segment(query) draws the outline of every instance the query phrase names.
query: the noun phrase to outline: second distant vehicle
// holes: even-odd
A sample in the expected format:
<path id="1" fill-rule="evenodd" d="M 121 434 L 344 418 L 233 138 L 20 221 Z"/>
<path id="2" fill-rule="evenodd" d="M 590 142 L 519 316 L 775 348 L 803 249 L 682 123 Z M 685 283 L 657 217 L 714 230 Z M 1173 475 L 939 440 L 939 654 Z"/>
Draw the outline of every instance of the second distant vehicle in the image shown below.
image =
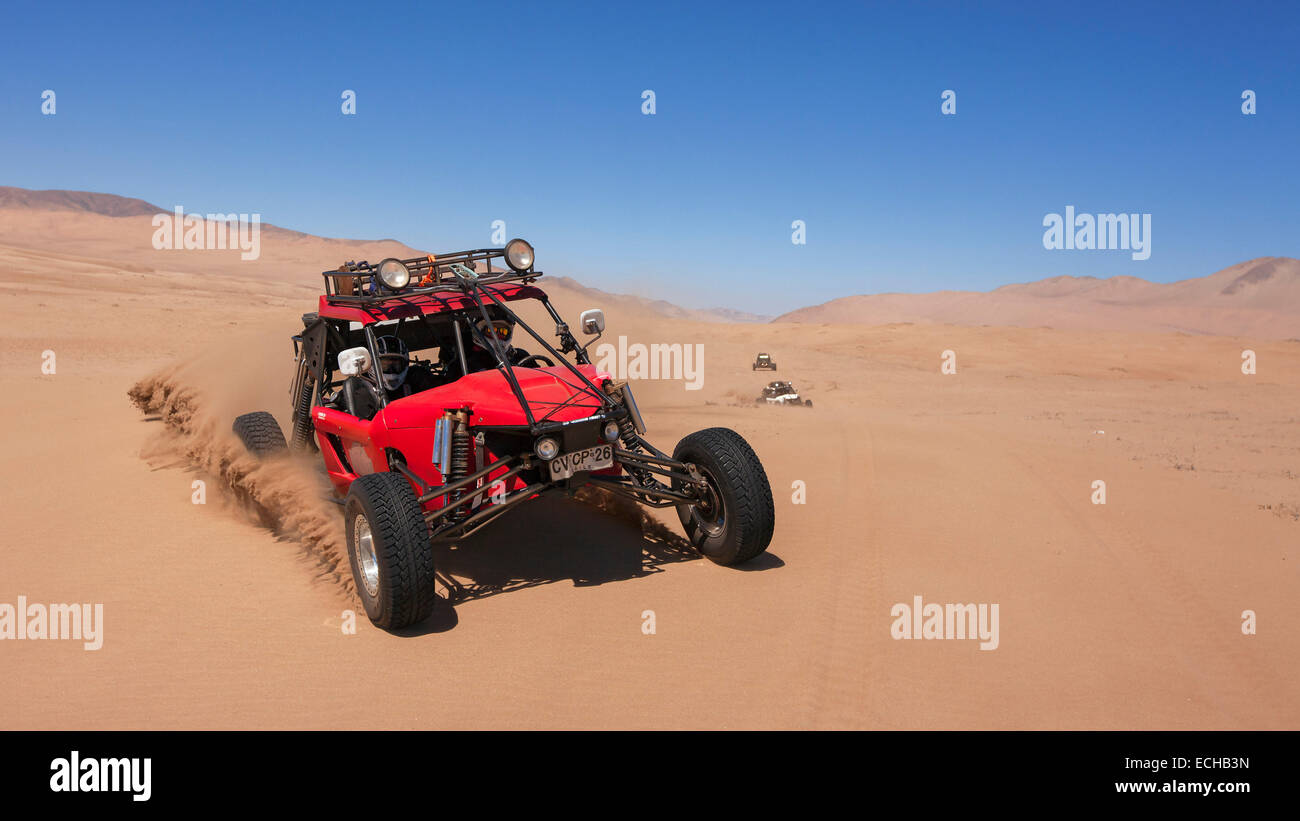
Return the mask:
<path id="1" fill-rule="evenodd" d="M 756 401 L 759 404 L 792 405 L 811 407 L 812 401 L 801 399 L 798 393 L 789 381 L 773 381 L 763 388 L 762 392 Z"/>
<path id="2" fill-rule="evenodd" d="M 752 367 L 753 371 L 762 370 L 766 370 L 777 371 L 777 365 L 768 353 L 758 353 Z"/>

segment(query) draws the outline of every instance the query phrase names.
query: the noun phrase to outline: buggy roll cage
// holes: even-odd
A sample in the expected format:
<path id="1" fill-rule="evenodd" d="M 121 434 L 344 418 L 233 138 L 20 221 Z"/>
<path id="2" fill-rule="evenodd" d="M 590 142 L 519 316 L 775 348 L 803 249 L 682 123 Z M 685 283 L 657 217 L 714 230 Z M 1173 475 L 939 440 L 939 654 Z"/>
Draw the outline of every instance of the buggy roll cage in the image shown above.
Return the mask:
<path id="1" fill-rule="evenodd" d="M 325 282 L 325 295 L 331 303 L 365 305 L 418 295 L 462 290 L 455 268 L 460 265 L 472 273 L 477 263 L 485 263 L 488 269 L 485 274 L 476 275 L 483 285 L 517 281 L 529 283 L 543 274 L 532 266 L 522 271 L 505 268 L 496 272 L 492 271 L 492 259 L 505 259 L 505 248 L 487 248 L 470 250 L 398 260 L 410 271 L 410 285 L 398 291 L 388 289 L 377 279 L 378 265 L 366 261 L 345 263 L 335 270 L 322 272 Z"/>
<path id="2" fill-rule="evenodd" d="M 378 280 L 378 266 L 365 261 L 344 263 L 338 270 L 321 272 L 325 282 L 325 299 L 329 304 L 364 306 L 397 302 L 409 304 L 412 297 L 456 292 L 469 298 L 473 306 L 452 311 L 452 323 L 462 375 L 467 374 L 461 321 L 475 310 L 487 324 L 493 320 L 488 313 L 488 301 L 510 321 L 525 331 L 584 385 L 578 394 L 547 412 L 540 420 L 536 418 L 505 356 L 505 347 L 498 339 L 485 337 L 471 321 L 465 324 L 475 340 L 492 355 L 525 416 L 530 434 L 539 435 L 564 427 L 561 423 L 548 421 L 550 416 L 583 395 L 597 400 L 600 409 L 590 419 L 623 419 L 629 412 L 564 356 L 572 351 L 579 364 L 591 364 L 589 357 L 544 293 L 537 297 L 554 321 L 561 344 L 558 350 L 506 305 L 493 286 L 512 283 L 529 284 L 544 273 L 531 266 L 521 271 L 510 269 L 493 272 L 492 260 L 505 258 L 505 247 L 469 250 L 400 260 L 410 273 L 411 285 L 399 290 L 389 289 Z M 313 334 L 315 352 L 308 362 L 309 327 L 302 335 L 304 364 L 316 383 L 315 403 L 320 401 L 324 369 L 328 367 L 326 334 L 338 337 L 338 333 L 318 316 L 317 323 L 330 330 Z M 383 386 L 377 340 L 371 323 L 365 323 L 362 330 L 371 361 L 371 374 L 374 385 Z M 303 372 L 291 391 L 295 399 L 301 395 Z M 387 404 L 386 392 L 380 389 L 377 398 L 381 409 Z M 485 263 L 487 271 L 481 275 L 474 269 L 477 263 Z M 428 314 L 419 313 L 427 322 Z"/>

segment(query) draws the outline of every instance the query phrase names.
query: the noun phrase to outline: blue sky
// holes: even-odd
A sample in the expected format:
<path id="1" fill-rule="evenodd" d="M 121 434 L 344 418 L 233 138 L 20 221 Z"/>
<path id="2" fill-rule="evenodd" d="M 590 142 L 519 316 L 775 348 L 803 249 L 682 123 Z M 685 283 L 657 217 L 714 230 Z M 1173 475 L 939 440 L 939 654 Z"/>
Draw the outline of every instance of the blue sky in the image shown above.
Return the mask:
<path id="1" fill-rule="evenodd" d="M 201 212 L 257 212 L 268 222 L 329 237 L 394 238 L 433 251 L 489 245 L 493 219 L 537 245 L 539 267 L 600 287 L 667 298 L 680 304 L 778 312 L 852 293 L 976 289 L 1056 275 L 1135 275 L 1162 282 L 1203 275 L 1254 256 L 1300 254 L 1300 8 L 1295 4 L 974 3 L 628 4 L 471 3 L 388 6 L 382 3 L 73 4 L 10 2 L 0 10 L 0 184 L 113 192 Z M 1151 213 L 1153 254 L 1143 262 L 1122 251 L 1047 251 L 1042 218 L 1069 205 L 1083 212 Z M 42 90 L 57 92 L 57 115 L 40 115 Z M 340 113 L 342 90 L 357 91 L 357 115 Z M 1241 114 L 1242 90 L 1256 91 L 1258 114 Z M 939 112 L 944 89 L 957 92 L 956 116 Z M 807 245 L 791 244 L 791 221 L 807 223 Z M 640 113 L 645 88 L 657 94 L 654 116 Z"/>

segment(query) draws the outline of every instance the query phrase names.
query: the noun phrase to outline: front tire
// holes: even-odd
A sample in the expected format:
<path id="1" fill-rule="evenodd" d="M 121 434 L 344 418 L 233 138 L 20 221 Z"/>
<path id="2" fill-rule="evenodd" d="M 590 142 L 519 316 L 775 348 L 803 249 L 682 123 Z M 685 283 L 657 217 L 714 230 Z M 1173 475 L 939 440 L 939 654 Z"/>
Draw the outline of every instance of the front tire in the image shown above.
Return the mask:
<path id="1" fill-rule="evenodd" d="M 258 411 L 240 415 L 234 421 L 232 429 L 249 452 L 258 457 L 274 455 L 287 449 L 285 437 L 274 417 L 269 412 Z"/>
<path id="2" fill-rule="evenodd" d="M 688 538 L 701 554 L 718 564 L 729 566 L 749 561 L 766 550 L 772 538 L 775 514 L 771 488 L 761 463 L 749 444 L 735 431 L 725 428 L 709 428 L 689 435 L 680 441 L 672 454 L 674 459 L 695 467 L 708 486 L 704 496 L 698 503 L 677 506 L 678 515 Z M 674 487 L 681 490 L 680 480 L 674 480 Z"/>
<path id="3" fill-rule="evenodd" d="M 398 473 L 384 472 L 362 476 L 352 483 L 345 502 L 344 513 L 348 554 L 356 588 L 368 616 L 376 626 L 386 629 L 398 629 L 419 623 L 430 615 L 436 602 L 433 550 L 423 512 L 409 481 Z"/>

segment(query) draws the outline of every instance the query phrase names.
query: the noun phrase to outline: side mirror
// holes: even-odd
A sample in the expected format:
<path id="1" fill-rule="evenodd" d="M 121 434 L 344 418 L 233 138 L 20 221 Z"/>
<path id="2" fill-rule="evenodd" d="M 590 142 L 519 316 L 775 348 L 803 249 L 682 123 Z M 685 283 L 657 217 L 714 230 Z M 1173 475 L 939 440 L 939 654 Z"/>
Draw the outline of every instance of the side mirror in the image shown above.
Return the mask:
<path id="1" fill-rule="evenodd" d="M 589 309 L 580 313 L 580 326 L 583 332 L 588 335 L 594 335 L 602 333 L 605 328 L 605 317 L 601 309 Z"/>
<path id="2" fill-rule="evenodd" d="M 357 347 L 340 352 L 338 356 L 339 371 L 343 374 L 349 376 L 359 375 L 369 371 L 371 367 L 370 355 L 366 347 Z"/>

